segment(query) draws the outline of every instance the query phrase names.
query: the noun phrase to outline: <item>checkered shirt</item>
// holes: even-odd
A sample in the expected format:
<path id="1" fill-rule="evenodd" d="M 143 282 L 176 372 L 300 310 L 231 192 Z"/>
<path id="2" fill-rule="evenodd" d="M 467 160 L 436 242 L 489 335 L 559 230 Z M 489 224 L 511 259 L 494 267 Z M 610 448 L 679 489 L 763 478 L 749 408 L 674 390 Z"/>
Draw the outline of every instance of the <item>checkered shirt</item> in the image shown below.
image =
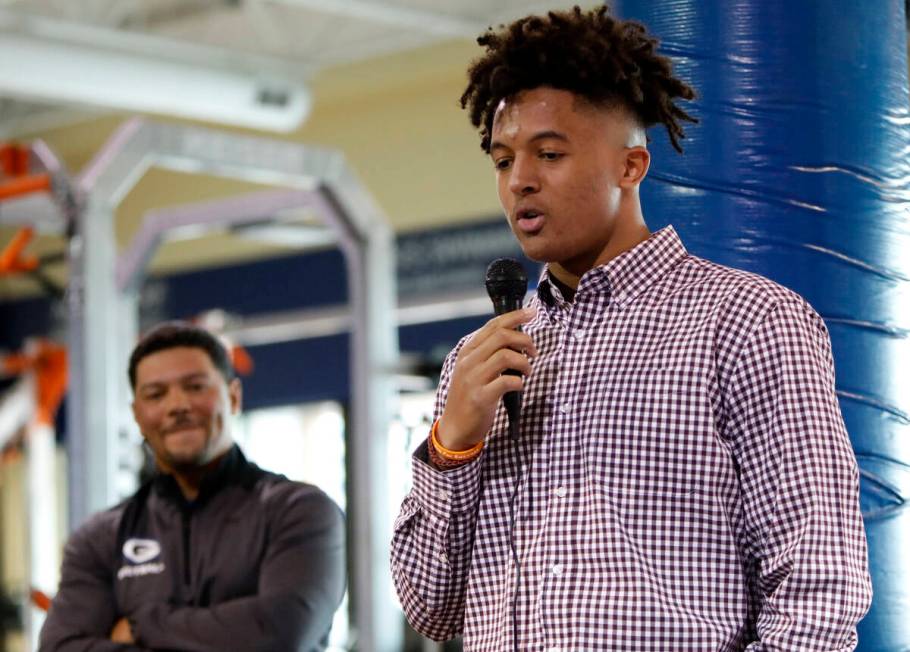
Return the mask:
<path id="1" fill-rule="evenodd" d="M 524 388 L 519 451 L 507 435 L 507 419 L 501 406 L 480 458 L 454 470 L 440 471 L 428 464 L 425 443 L 413 455 L 413 488 L 404 501 L 394 529 L 391 570 L 409 622 L 422 634 L 441 641 L 462 634 L 466 651 L 512 651 L 513 604 L 521 651 L 638 650 L 852 650 L 857 644 L 855 627 L 872 599 L 865 536 L 858 501 L 858 471 L 836 398 L 829 338 L 823 321 L 800 296 L 760 276 L 720 266 L 688 254 L 671 226 L 631 250 L 583 275 L 573 302 L 566 302 L 545 271 L 532 303 L 538 314 L 525 328 L 539 350 Z M 510 498 L 519 475 L 514 534 L 520 569 L 517 575 L 510 548 Z M 464 339 L 445 361 L 435 412 L 441 414 L 455 356 Z"/>

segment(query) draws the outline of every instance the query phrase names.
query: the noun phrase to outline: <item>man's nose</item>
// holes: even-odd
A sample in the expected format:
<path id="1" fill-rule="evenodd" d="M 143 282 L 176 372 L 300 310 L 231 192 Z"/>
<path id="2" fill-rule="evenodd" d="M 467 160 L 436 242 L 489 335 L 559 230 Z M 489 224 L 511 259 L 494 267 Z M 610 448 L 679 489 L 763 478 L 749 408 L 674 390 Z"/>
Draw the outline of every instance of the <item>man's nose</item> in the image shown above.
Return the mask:
<path id="1" fill-rule="evenodd" d="M 539 191 L 539 178 L 537 173 L 537 169 L 533 162 L 521 157 L 516 157 L 513 162 L 509 182 L 509 188 L 512 193 L 519 196 L 524 196 Z"/>
<path id="2" fill-rule="evenodd" d="M 190 405 L 188 394 L 181 389 L 177 388 L 168 392 L 166 407 L 168 413 L 179 413 L 189 411 Z"/>

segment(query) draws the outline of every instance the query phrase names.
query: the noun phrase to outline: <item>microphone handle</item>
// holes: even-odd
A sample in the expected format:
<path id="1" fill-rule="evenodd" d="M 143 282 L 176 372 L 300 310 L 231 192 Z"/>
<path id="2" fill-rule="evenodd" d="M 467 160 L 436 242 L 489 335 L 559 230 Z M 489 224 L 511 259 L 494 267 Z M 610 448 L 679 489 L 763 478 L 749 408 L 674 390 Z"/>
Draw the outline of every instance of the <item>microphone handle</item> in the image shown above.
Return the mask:
<path id="1" fill-rule="evenodd" d="M 521 393 L 517 391 L 510 391 L 503 395 L 503 403 L 506 409 L 509 423 L 509 430 L 510 438 L 514 440 L 518 440 L 520 414 L 521 410 Z M 498 297 L 493 301 L 496 316 L 517 310 L 522 307 L 522 298 L 508 297 Z M 519 371 L 512 369 L 505 369 L 502 374 L 517 376 L 522 376 Z M 517 326 L 516 330 L 521 330 L 521 326 Z"/>
<path id="2" fill-rule="evenodd" d="M 503 395 L 503 402 L 507 412 L 509 427 L 509 435 L 512 440 L 518 440 L 521 405 L 521 393 L 517 391 L 511 391 Z M 503 372 L 510 375 L 516 375 L 520 376 L 519 372 L 510 369 Z"/>

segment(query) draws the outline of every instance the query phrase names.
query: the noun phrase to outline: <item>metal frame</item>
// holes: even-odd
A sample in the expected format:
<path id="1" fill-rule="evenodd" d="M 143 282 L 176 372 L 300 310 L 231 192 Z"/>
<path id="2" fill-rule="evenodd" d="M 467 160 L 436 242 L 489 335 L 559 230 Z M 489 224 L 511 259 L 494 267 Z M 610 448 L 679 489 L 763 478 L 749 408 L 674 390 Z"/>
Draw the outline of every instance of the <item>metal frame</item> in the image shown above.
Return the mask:
<path id="1" fill-rule="evenodd" d="M 129 389 L 124 381 L 128 353 L 137 335 L 137 289 L 146 264 L 165 231 L 192 223 L 218 227 L 263 219 L 263 210 L 306 207 L 316 212 L 334 233 L 347 262 L 351 318 L 352 402 L 350 432 L 352 542 L 354 571 L 351 583 L 359 606 L 354 621 L 359 650 L 397 651 L 402 647 L 401 615 L 393 604 L 388 552 L 392 518 L 386 502 L 386 440 L 393 409 L 393 376 L 398 356 L 395 317 L 394 237 L 377 204 L 356 178 L 338 151 L 286 142 L 228 134 L 203 128 L 160 124 L 134 119 L 120 126 L 77 180 L 81 210 L 76 212 L 74 234 L 69 243 L 70 278 L 67 294 L 71 382 L 68 405 L 69 523 L 73 529 L 92 513 L 120 499 L 117 480 L 123 435 L 129 431 Z M 291 188 L 291 192 L 262 193 L 230 202 L 213 202 L 148 215 L 134 243 L 118 257 L 114 231 L 115 209 L 149 167 L 208 174 Z"/>

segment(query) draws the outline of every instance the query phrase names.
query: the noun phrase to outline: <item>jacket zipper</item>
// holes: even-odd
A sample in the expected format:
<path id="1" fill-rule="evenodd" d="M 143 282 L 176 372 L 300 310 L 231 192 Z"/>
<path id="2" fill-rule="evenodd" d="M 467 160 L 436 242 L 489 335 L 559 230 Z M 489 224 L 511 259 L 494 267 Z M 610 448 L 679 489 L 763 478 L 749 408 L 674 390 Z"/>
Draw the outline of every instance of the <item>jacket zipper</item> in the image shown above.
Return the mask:
<path id="1" fill-rule="evenodd" d="M 191 569 L 190 546 L 191 524 L 189 508 L 182 510 L 182 526 L 183 542 L 184 564 L 184 581 L 186 586 L 191 586 Z"/>

